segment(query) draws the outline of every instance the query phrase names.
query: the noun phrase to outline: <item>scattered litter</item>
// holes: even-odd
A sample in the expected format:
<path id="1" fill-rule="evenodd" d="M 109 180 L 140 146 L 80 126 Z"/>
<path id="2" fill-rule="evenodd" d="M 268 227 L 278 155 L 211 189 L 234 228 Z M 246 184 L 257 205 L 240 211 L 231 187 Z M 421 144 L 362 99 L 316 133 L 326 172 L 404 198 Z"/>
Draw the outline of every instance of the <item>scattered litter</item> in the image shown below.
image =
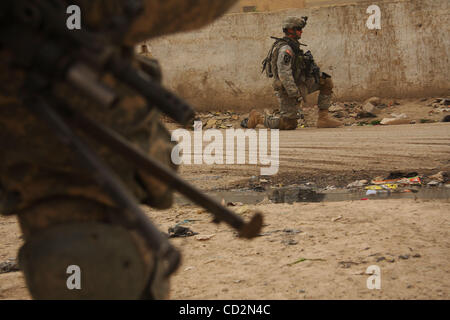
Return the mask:
<path id="1" fill-rule="evenodd" d="M 196 268 L 194 267 L 193 267 L 189 266 L 191 267 L 187 267 L 183 270 L 186 271 L 193 270 Z"/>
<path id="2" fill-rule="evenodd" d="M 183 227 L 179 225 L 174 226 L 176 227 L 170 228 L 168 229 L 169 237 L 169 238 L 182 237 L 188 237 L 196 235 L 198 235 L 198 233 L 194 232 L 190 229 L 186 227 Z"/>
<path id="3" fill-rule="evenodd" d="M 303 231 L 292 229 L 284 229 L 283 232 L 290 234 L 297 234 L 302 232 Z"/>
<path id="4" fill-rule="evenodd" d="M 426 184 L 429 186 L 437 186 L 441 184 L 441 182 L 434 180 L 435 181 L 430 181 L 430 182 Z"/>
<path id="5" fill-rule="evenodd" d="M 359 200 L 370 200 L 367 198 L 362 198 Z"/>
<path id="6" fill-rule="evenodd" d="M 370 191 L 383 190 L 394 190 L 398 188 L 398 185 L 396 184 L 385 184 L 381 185 L 373 185 L 365 187 L 365 189 Z"/>
<path id="7" fill-rule="evenodd" d="M 212 235 L 198 235 L 194 238 L 199 241 L 204 241 L 209 240 L 215 236 L 215 234 L 210 234 Z"/>
<path id="8" fill-rule="evenodd" d="M 0 274 L 2 273 L 6 273 L 18 271 L 20 270 L 17 262 L 16 259 L 12 258 L 11 258 L 6 261 L 0 263 Z"/>
<path id="9" fill-rule="evenodd" d="M 397 184 L 400 185 L 419 185 L 422 183 L 420 177 L 418 176 L 413 176 L 415 177 L 405 178 L 398 178 L 382 180 L 378 180 L 376 179 L 372 180 L 372 184 L 381 185 Z"/>
<path id="10" fill-rule="evenodd" d="M 282 243 L 286 245 L 297 245 L 298 243 L 297 241 L 293 239 L 288 239 L 290 240 L 282 240 Z"/>
<path id="11" fill-rule="evenodd" d="M 341 215 L 337 217 L 331 219 L 332 222 L 335 222 L 342 219 L 343 218 Z"/>
<path id="12" fill-rule="evenodd" d="M 445 178 L 444 180 L 444 172 L 442 171 L 434 175 L 428 177 L 431 179 L 439 182 L 444 182 Z"/>
<path id="13" fill-rule="evenodd" d="M 400 255 L 399 258 L 405 260 L 409 259 L 410 256 L 408 255 Z"/>
<path id="14" fill-rule="evenodd" d="M 243 206 L 243 203 L 241 202 L 229 202 L 228 201 L 227 206 Z"/>
<path id="15" fill-rule="evenodd" d="M 359 262 L 347 261 L 340 261 L 339 264 L 342 268 L 349 268 L 353 265 L 358 265 L 364 262 L 357 263 Z"/>
<path id="16" fill-rule="evenodd" d="M 327 261 L 323 259 L 315 259 L 305 258 L 301 258 L 291 263 L 287 264 L 287 266 L 292 266 L 301 262 L 306 261 Z"/>
<path id="17" fill-rule="evenodd" d="M 375 190 L 367 190 L 366 194 L 367 196 L 372 195 L 376 195 L 377 193 L 377 191 Z"/>
<path id="18" fill-rule="evenodd" d="M 355 181 L 347 185 L 347 188 L 360 187 L 361 187 L 367 184 L 369 182 L 366 180 L 358 180 L 356 181 Z"/>

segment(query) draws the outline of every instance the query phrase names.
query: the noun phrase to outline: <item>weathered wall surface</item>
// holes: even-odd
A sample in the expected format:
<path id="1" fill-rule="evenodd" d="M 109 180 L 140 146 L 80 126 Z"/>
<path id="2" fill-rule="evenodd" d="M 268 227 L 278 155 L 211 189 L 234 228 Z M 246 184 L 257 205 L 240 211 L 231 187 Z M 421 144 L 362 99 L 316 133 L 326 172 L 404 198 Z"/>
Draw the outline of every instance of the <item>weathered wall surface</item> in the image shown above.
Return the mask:
<path id="1" fill-rule="evenodd" d="M 276 106 L 271 85 L 272 81 L 261 74 L 261 63 L 272 43 L 270 36 L 281 36 L 281 21 L 288 15 L 308 15 L 309 20 L 304 32 L 302 42 L 307 43 L 321 69 L 334 77 L 336 99 L 361 99 L 374 95 L 385 97 L 412 97 L 448 93 L 450 86 L 449 50 L 450 46 L 449 27 L 450 0 L 411 0 L 388 3 L 373 1 L 363 4 L 307 9 L 295 9 L 266 13 L 234 14 L 227 15 L 209 27 L 192 33 L 180 34 L 154 40 L 148 43 L 151 52 L 162 63 L 165 84 L 200 109 L 231 109 L 270 108 Z M 382 10 L 381 30 L 369 30 L 366 26 L 368 5 L 377 3 Z"/>

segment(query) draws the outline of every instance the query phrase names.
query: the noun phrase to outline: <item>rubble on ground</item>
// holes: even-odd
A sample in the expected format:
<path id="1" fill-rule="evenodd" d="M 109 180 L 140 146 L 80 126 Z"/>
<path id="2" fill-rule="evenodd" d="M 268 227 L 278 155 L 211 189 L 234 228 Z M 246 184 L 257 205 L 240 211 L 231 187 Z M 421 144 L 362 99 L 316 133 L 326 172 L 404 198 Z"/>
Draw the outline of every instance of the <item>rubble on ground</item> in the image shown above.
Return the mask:
<path id="1" fill-rule="evenodd" d="M 450 98 L 446 97 L 396 100 L 387 98 L 372 97 L 362 102 L 353 101 L 335 102 L 330 106 L 329 111 L 333 117 L 337 118 L 344 123 L 345 126 L 365 126 L 386 125 L 409 124 L 416 124 L 440 122 L 446 122 L 450 121 Z M 237 112 L 233 110 L 217 111 L 197 112 L 195 120 L 202 122 L 202 129 L 218 129 L 241 128 L 241 123 L 248 117 L 248 113 L 244 112 Z M 302 116 L 299 120 L 299 128 L 306 127 L 315 127 L 317 118 L 317 106 L 302 108 Z M 163 120 L 167 123 L 174 123 L 164 115 Z M 254 109 L 264 111 L 256 106 L 250 106 L 248 110 Z M 277 111 L 275 107 L 273 112 Z"/>

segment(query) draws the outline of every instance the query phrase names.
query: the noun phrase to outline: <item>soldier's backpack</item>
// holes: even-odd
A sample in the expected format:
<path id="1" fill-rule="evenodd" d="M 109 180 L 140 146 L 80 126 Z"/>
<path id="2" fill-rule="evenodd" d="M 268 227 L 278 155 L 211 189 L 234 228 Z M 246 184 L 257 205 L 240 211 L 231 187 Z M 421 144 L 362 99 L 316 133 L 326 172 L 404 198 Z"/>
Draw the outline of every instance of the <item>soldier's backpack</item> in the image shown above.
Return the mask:
<path id="1" fill-rule="evenodd" d="M 278 47 L 279 49 L 283 45 L 289 45 L 293 49 L 295 56 L 295 62 L 299 58 L 303 58 L 303 52 L 299 47 L 298 43 L 293 42 L 293 40 L 287 37 L 282 38 L 272 37 L 271 38 L 276 40 L 270 49 L 266 57 L 262 62 L 262 74 L 265 70 L 267 78 L 274 78 L 274 71 L 272 66 L 276 64 L 276 60 L 277 56 L 273 55 L 276 50 L 273 50 Z M 296 65 L 295 69 L 298 69 Z"/>

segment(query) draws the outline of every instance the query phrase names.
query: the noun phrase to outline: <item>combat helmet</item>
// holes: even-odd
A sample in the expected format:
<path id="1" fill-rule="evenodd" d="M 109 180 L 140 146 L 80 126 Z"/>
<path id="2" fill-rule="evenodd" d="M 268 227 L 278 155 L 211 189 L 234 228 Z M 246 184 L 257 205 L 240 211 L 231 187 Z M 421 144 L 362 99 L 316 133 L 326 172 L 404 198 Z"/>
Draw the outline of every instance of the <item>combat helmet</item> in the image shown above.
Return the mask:
<path id="1" fill-rule="evenodd" d="M 283 22 L 283 31 L 287 31 L 289 29 L 303 29 L 306 25 L 308 18 L 309 17 L 305 16 L 300 18 L 293 16 L 289 16 L 291 17 L 287 17 Z"/>

